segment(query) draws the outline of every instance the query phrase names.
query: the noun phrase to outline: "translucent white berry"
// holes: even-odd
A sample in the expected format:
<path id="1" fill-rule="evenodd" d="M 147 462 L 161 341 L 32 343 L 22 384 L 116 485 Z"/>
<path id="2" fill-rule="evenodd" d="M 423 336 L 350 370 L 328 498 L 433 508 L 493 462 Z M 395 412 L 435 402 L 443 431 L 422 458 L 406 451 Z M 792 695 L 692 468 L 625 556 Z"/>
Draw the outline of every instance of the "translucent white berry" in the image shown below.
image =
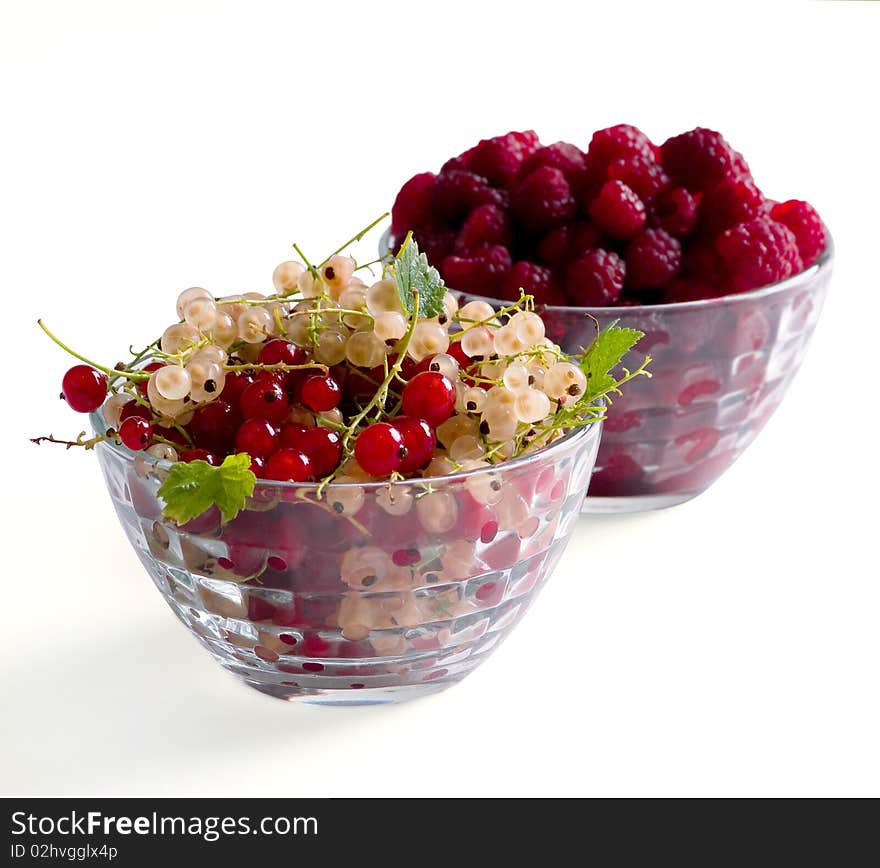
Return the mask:
<path id="1" fill-rule="evenodd" d="M 509 325 L 496 330 L 494 336 L 494 349 L 498 356 L 511 356 L 523 352 L 527 347 L 525 343 L 520 339 L 516 331 Z"/>
<path id="2" fill-rule="evenodd" d="M 450 322 L 458 311 L 459 307 L 458 301 L 455 295 L 450 292 L 446 292 L 443 301 L 444 312 L 440 318 L 441 323 Z"/>
<path id="3" fill-rule="evenodd" d="M 402 308 L 399 294 L 395 281 L 388 279 L 382 279 L 370 286 L 366 293 L 366 303 L 369 313 L 374 317 L 385 311 L 394 311 L 402 313 Z"/>
<path id="4" fill-rule="evenodd" d="M 151 455 L 159 459 L 173 462 L 178 459 L 178 454 L 175 448 L 167 444 L 158 443 L 152 445 L 147 448 L 146 452 Z"/>
<path id="5" fill-rule="evenodd" d="M 507 366 L 503 375 L 503 382 L 506 387 L 512 391 L 517 392 L 528 388 L 530 384 L 529 381 L 530 374 L 528 368 L 520 362 L 514 362 Z"/>
<path id="6" fill-rule="evenodd" d="M 407 323 L 404 317 L 401 313 L 394 311 L 383 311 L 375 316 L 374 329 L 376 335 L 381 340 L 386 343 L 399 341 L 403 337 L 407 329 Z"/>
<path id="7" fill-rule="evenodd" d="M 397 516 L 401 516 L 406 514 L 411 510 L 414 500 L 412 494 L 407 487 L 398 485 L 389 485 L 381 488 L 376 495 L 376 501 L 384 511 L 390 515 Z"/>
<path id="8" fill-rule="evenodd" d="M 297 291 L 299 277 L 306 271 L 305 267 L 302 263 L 295 261 L 286 261 L 281 263 L 274 269 L 272 277 L 274 287 L 279 295 L 288 295 Z"/>
<path id="9" fill-rule="evenodd" d="M 543 390 L 550 398 L 557 400 L 563 397 L 578 398 L 586 391 L 586 376 L 580 368 L 568 362 L 558 362 L 550 367 L 546 372 L 543 382 Z"/>
<path id="10" fill-rule="evenodd" d="M 239 338 L 248 343 L 261 343 L 273 330 L 272 316 L 266 308 L 259 306 L 253 306 L 239 317 L 237 324 Z"/>
<path id="11" fill-rule="evenodd" d="M 329 486 L 327 490 L 327 500 L 334 512 L 341 515 L 355 516 L 363 506 L 365 499 L 365 493 L 363 488 L 357 485 L 345 484 Z M 350 483 L 359 481 L 350 476 L 340 475 L 334 481 L 338 483 Z"/>
<path id="12" fill-rule="evenodd" d="M 515 331 L 518 337 L 526 347 L 533 347 L 545 337 L 545 326 L 541 317 L 533 311 L 520 311 L 513 315 L 509 324 Z"/>
<path id="13" fill-rule="evenodd" d="M 167 328 L 160 339 L 160 349 L 164 352 L 170 354 L 175 354 L 199 341 L 200 337 L 197 329 L 185 322 L 172 325 Z"/>
<path id="14" fill-rule="evenodd" d="M 311 345 L 310 329 L 310 317 L 306 315 L 301 315 L 296 312 L 284 320 L 284 332 L 288 340 L 301 347 L 306 347 Z"/>
<path id="15" fill-rule="evenodd" d="M 446 328 L 435 322 L 429 321 L 420 321 L 415 327 L 408 347 L 407 354 L 416 361 L 420 361 L 429 356 L 444 353 L 449 347 L 449 335 Z"/>
<path id="16" fill-rule="evenodd" d="M 347 310 L 362 310 L 366 305 L 366 294 L 365 287 L 359 284 L 350 283 L 341 293 L 339 299 L 339 306 Z"/>
<path id="17" fill-rule="evenodd" d="M 338 299 L 344 288 L 348 285 L 352 278 L 356 264 L 354 260 L 350 257 L 339 254 L 335 254 L 328 259 L 321 268 L 322 277 L 331 297 Z"/>
<path id="18" fill-rule="evenodd" d="M 483 301 L 475 300 L 466 303 L 457 310 L 457 319 L 462 322 L 465 328 L 473 327 L 474 323 L 495 321 L 495 309 L 488 303 Z"/>
<path id="19" fill-rule="evenodd" d="M 497 404 L 492 406 L 482 412 L 481 430 L 491 441 L 500 442 L 511 439 L 516 433 L 519 421 L 513 407 Z"/>
<path id="20" fill-rule="evenodd" d="M 446 454 L 441 451 L 435 453 L 434 457 L 422 472 L 422 476 L 428 478 L 433 477 L 444 476 L 454 472 L 456 468 L 455 465 Z"/>
<path id="21" fill-rule="evenodd" d="M 218 345 L 225 348 L 230 346 L 238 337 L 238 331 L 236 322 L 229 313 L 219 308 L 214 322 L 208 333 Z"/>
<path id="22" fill-rule="evenodd" d="M 122 409 L 131 399 L 130 395 L 123 393 L 111 394 L 101 409 L 103 417 L 107 425 L 114 429 L 118 429 L 120 424 L 120 416 Z"/>
<path id="23" fill-rule="evenodd" d="M 186 307 L 189 303 L 199 298 L 213 299 L 211 293 L 206 289 L 199 287 L 190 287 L 179 294 L 177 301 L 176 308 L 177 314 L 179 319 L 183 319 Z"/>
<path id="24" fill-rule="evenodd" d="M 212 401 L 217 398 L 225 385 L 225 373 L 222 367 L 215 361 L 208 359 L 200 353 L 191 360 L 186 369 L 191 378 L 190 398 L 197 403 Z"/>
<path id="25" fill-rule="evenodd" d="M 217 306 L 212 298 L 197 298 L 187 303 L 184 312 L 184 317 L 185 321 L 201 332 L 207 332 L 212 329 L 215 323 L 217 315 Z"/>
<path id="26" fill-rule="evenodd" d="M 487 393 L 484 389 L 477 387 L 471 387 L 466 390 L 462 399 L 464 410 L 469 413 L 480 413 L 483 409 L 486 403 Z"/>
<path id="27" fill-rule="evenodd" d="M 349 332 L 342 328 L 329 328 L 320 332 L 314 352 L 315 358 L 320 363 L 332 366 L 341 363 L 346 357 L 346 343 L 349 337 Z"/>
<path id="28" fill-rule="evenodd" d="M 464 436 L 476 436 L 479 430 L 479 423 L 476 418 L 470 416 L 457 414 L 452 416 L 436 428 L 436 436 L 441 445 L 449 450 L 458 439 Z"/>
<path id="29" fill-rule="evenodd" d="M 453 383 L 457 383 L 459 375 L 459 366 L 457 360 L 452 356 L 444 352 L 435 355 L 431 361 L 429 366 L 429 370 L 442 373 L 445 376 Z"/>
<path id="30" fill-rule="evenodd" d="M 171 419 L 175 418 L 185 411 L 186 405 L 182 399 L 170 399 L 161 394 L 158 389 L 156 383 L 157 374 L 160 372 L 156 371 L 150 377 L 147 384 L 147 396 L 150 403 L 153 408 L 160 416 Z"/>
<path id="31" fill-rule="evenodd" d="M 323 292 L 324 288 L 321 280 L 316 280 L 312 272 L 306 270 L 298 277 L 297 286 L 300 294 L 305 298 L 314 298 L 320 296 Z"/>
<path id="32" fill-rule="evenodd" d="M 517 391 L 514 407 L 514 411 L 519 420 L 528 424 L 534 424 L 546 418 L 550 411 L 551 406 L 549 397 L 542 391 L 530 388 Z"/>
<path id="33" fill-rule="evenodd" d="M 469 475 L 465 481 L 465 486 L 474 499 L 483 504 L 492 505 L 500 501 L 503 495 L 503 486 L 498 474 L 490 472 L 482 472 Z"/>
<path id="34" fill-rule="evenodd" d="M 155 380 L 156 389 L 163 398 L 173 401 L 183 399 L 189 394 L 192 383 L 189 371 L 185 368 L 178 365 L 167 365 L 154 372 L 152 376 Z"/>
<path id="35" fill-rule="evenodd" d="M 372 368 L 382 364 L 385 357 L 386 344 L 373 332 L 361 331 L 351 335 L 346 344 L 346 357 L 355 366 L 366 368 Z"/>
<path id="36" fill-rule="evenodd" d="M 485 453 L 485 449 L 482 444 L 481 440 L 476 436 L 472 435 L 464 435 L 456 439 L 449 448 L 449 456 L 454 462 L 459 463 L 469 460 L 481 459 Z"/>
<path id="37" fill-rule="evenodd" d="M 478 326 L 466 330 L 461 337 L 461 348 L 465 354 L 471 358 L 488 357 L 492 355 L 494 350 L 494 343 L 492 330 L 485 326 Z"/>

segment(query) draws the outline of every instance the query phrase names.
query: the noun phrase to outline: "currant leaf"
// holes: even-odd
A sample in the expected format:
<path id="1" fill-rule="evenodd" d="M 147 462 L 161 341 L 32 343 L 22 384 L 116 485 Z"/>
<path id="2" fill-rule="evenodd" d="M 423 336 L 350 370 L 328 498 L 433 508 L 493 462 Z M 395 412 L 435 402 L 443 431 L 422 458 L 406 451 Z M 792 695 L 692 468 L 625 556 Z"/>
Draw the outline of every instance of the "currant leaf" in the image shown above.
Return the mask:
<path id="1" fill-rule="evenodd" d="M 443 280 L 436 268 L 430 266 L 424 253 L 420 253 L 416 241 L 411 235 L 408 235 L 394 261 L 394 276 L 404 310 L 411 315 L 414 308 L 414 289 L 419 295 L 419 304 L 418 317 L 429 318 L 439 315 L 444 309 L 443 302 L 446 290 Z"/>
<path id="2" fill-rule="evenodd" d="M 586 392 L 580 401 L 590 403 L 616 389 L 619 382 L 610 374 L 621 362 L 623 358 L 645 334 L 637 329 L 617 327 L 615 321 L 601 331 L 591 345 L 585 352 L 580 361 L 580 365 L 587 378 Z"/>
<path id="3" fill-rule="evenodd" d="M 180 462 L 173 464 L 158 493 L 165 503 L 163 515 L 179 524 L 183 524 L 201 514 L 215 504 L 228 522 L 244 508 L 246 498 L 253 493 L 256 477 L 250 469 L 251 459 L 246 453 L 227 456 L 221 465 L 213 466 L 204 461 Z"/>

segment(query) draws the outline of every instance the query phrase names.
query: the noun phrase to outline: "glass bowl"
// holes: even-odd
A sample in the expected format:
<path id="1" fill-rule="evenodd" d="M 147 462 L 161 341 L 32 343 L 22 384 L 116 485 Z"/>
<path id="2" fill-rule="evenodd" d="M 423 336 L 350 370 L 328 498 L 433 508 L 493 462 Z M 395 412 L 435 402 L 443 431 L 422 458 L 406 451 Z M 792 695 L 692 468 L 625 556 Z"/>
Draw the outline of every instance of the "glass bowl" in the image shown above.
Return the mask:
<path id="1" fill-rule="evenodd" d="M 787 280 L 745 293 L 706 300 L 658 305 L 600 307 L 538 306 L 550 337 L 569 353 L 589 345 L 596 333 L 595 317 L 602 328 L 614 320 L 645 332 L 645 337 L 623 361 L 628 368 L 637 367 L 646 353 L 652 357 L 651 378 L 641 377 L 628 383 L 608 408 L 602 441 L 583 511 L 587 513 L 636 512 L 681 504 L 706 490 L 746 449 L 779 405 L 804 356 L 822 308 L 832 270 L 833 246 L 829 233 L 826 250 L 812 267 Z M 388 250 L 393 243 L 387 233 L 380 243 L 380 250 Z M 495 307 L 505 302 L 486 297 Z"/>
<path id="2" fill-rule="evenodd" d="M 316 484 L 258 482 L 245 510 L 225 525 L 214 508 L 180 527 L 163 517 L 157 492 L 169 463 L 102 442 L 96 450 L 112 501 L 130 542 L 171 609 L 222 666 L 256 689 L 277 698 L 333 705 L 390 703 L 444 690 L 479 665 L 520 620 L 562 555 L 579 513 L 598 449 L 602 425 L 597 423 L 572 431 L 545 448 L 503 464 L 449 476 L 390 483 L 330 484 L 318 500 Z M 94 414 L 93 427 L 103 432 L 104 422 Z"/>

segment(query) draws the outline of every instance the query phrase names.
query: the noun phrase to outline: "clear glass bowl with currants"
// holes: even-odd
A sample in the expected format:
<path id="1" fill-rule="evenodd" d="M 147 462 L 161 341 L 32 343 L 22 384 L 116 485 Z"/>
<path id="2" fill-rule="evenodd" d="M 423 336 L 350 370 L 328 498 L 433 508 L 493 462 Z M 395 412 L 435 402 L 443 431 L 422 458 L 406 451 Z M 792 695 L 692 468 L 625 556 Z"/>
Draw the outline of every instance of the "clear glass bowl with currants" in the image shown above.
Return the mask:
<path id="1" fill-rule="evenodd" d="M 319 263 L 285 261 L 274 270 L 274 293 L 216 298 L 202 288 L 189 288 L 178 297 L 177 316 L 160 339 L 113 368 L 94 363 L 49 336 L 81 361 L 65 375 L 61 392 L 73 409 L 89 414 L 94 436 L 34 438 L 96 450 L 112 500 L 128 538 L 171 608 L 222 665 L 265 694 L 326 704 L 392 702 L 439 690 L 463 677 L 513 628 L 549 575 L 573 531 L 597 453 L 606 398 L 647 373 L 646 362 L 629 372 L 619 362 L 642 335 L 614 326 L 595 330 L 587 350 L 571 356 L 549 339 L 528 295 L 498 309 L 480 300 L 460 306 L 411 238 L 368 285 L 344 247 Z"/>
<path id="2" fill-rule="evenodd" d="M 534 297 L 550 338 L 572 353 L 589 341 L 596 320 L 603 326 L 617 319 L 647 334 L 625 361 L 637 365 L 644 353 L 651 352 L 653 379 L 639 381 L 610 407 L 585 512 L 628 512 L 674 505 L 703 492 L 748 447 L 779 403 L 800 364 L 822 308 L 832 265 L 832 240 L 815 209 L 802 200 L 772 201 L 759 189 L 743 157 L 718 132 L 699 127 L 655 145 L 637 127 L 621 124 L 595 132 L 585 150 L 565 141 L 543 146 L 534 131 L 514 132 L 483 141 L 444 164 L 439 173 L 421 172 L 403 185 L 394 204 L 391 234 L 381 247 L 391 248 L 410 230 L 459 299 L 480 298 L 496 304 L 525 291 Z"/>

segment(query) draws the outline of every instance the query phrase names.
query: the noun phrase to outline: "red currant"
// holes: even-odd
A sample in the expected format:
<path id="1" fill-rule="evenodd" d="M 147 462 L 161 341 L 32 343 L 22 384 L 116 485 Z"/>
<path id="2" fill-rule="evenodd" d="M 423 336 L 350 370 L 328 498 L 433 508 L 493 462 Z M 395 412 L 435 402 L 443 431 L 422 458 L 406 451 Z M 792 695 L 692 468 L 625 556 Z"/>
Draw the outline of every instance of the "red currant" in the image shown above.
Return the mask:
<path id="1" fill-rule="evenodd" d="M 434 429 L 451 417 L 454 410 L 456 397 L 455 387 L 446 376 L 438 372 L 425 371 L 416 375 L 404 388 L 402 396 L 402 406 L 405 415 L 423 419 Z"/>
<path id="2" fill-rule="evenodd" d="M 179 461 L 186 463 L 199 460 L 204 461 L 213 466 L 219 466 L 221 462 L 220 458 L 207 450 L 199 448 L 193 448 L 182 451 L 179 455 Z"/>
<path id="3" fill-rule="evenodd" d="M 401 433 L 397 428 L 388 423 L 380 422 L 369 426 L 359 434 L 355 442 L 355 458 L 363 470 L 373 476 L 387 476 L 399 468 L 407 453 Z"/>
<path id="4" fill-rule="evenodd" d="M 283 339 L 273 339 L 263 345 L 259 353 L 258 360 L 260 364 L 269 365 L 277 364 L 292 365 L 302 365 L 307 361 L 307 355 L 305 350 Z"/>
<path id="5" fill-rule="evenodd" d="M 266 461 L 264 471 L 264 478 L 281 481 L 304 482 L 311 478 L 313 474 L 312 466 L 308 456 L 298 450 L 289 448 L 282 448 L 271 454 Z"/>
<path id="6" fill-rule="evenodd" d="M 152 426 L 149 421 L 139 416 L 130 416 L 123 421 L 120 426 L 118 432 L 120 440 L 124 446 L 134 451 L 139 451 L 144 449 L 149 445 L 152 435 Z"/>
<path id="7" fill-rule="evenodd" d="M 241 421 L 240 414 L 234 407 L 224 400 L 217 400 L 196 408 L 188 428 L 196 445 L 219 455 L 224 455 L 233 450 L 235 442 L 235 431 Z"/>
<path id="8" fill-rule="evenodd" d="M 264 458 L 252 455 L 249 469 L 252 471 L 257 478 L 263 478 L 265 471 L 265 466 L 266 462 Z"/>
<path id="9" fill-rule="evenodd" d="M 401 433 L 407 452 L 399 467 L 400 472 L 409 473 L 420 469 L 430 462 L 436 445 L 436 437 L 433 430 L 425 420 L 408 417 L 396 417 L 393 424 Z"/>
<path id="10" fill-rule="evenodd" d="M 230 404 L 234 407 L 238 407 L 240 402 L 241 397 L 246 388 L 253 383 L 256 379 L 254 372 L 248 370 L 227 374 L 224 387 L 219 397 Z"/>
<path id="11" fill-rule="evenodd" d="M 120 423 L 131 417 L 137 417 L 145 419 L 148 421 L 152 419 L 150 408 L 138 403 L 134 400 L 129 400 L 122 408 L 120 415 Z"/>
<path id="12" fill-rule="evenodd" d="M 244 390 L 241 396 L 239 406 L 244 419 L 261 418 L 278 425 L 285 419 L 289 411 L 289 400 L 284 390 L 277 382 L 265 379 L 259 379 Z"/>
<path id="13" fill-rule="evenodd" d="M 285 422 L 281 427 L 279 434 L 281 447 L 286 448 L 300 448 L 299 443 L 302 433 L 308 430 L 304 425 L 294 422 Z"/>
<path id="14" fill-rule="evenodd" d="M 252 457 L 265 458 L 277 449 L 279 444 L 279 436 L 275 427 L 264 418 L 251 418 L 243 422 L 237 430 L 235 440 L 237 451 L 246 453 Z"/>
<path id="15" fill-rule="evenodd" d="M 310 460 L 316 477 L 323 477 L 329 474 L 338 467 L 342 454 L 342 443 L 340 435 L 331 429 L 323 427 L 305 428 L 296 439 L 296 448 L 306 454 Z"/>
<path id="16" fill-rule="evenodd" d="M 103 403 L 107 394 L 107 381 L 105 375 L 88 365 L 76 365 L 67 371 L 63 378 L 62 387 L 63 396 L 72 409 L 78 412 L 87 413 L 97 410 Z"/>
<path id="17" fill-rule="evenodd" d="M 336 408 L 340 402 L 342 393 L 338 384 L 333 378 L 318 375 L 314 375 L 307 378 L 303 383 L 301 389 L 301 400 L 308 408 L 316 412 L 325 412 Z"/>

